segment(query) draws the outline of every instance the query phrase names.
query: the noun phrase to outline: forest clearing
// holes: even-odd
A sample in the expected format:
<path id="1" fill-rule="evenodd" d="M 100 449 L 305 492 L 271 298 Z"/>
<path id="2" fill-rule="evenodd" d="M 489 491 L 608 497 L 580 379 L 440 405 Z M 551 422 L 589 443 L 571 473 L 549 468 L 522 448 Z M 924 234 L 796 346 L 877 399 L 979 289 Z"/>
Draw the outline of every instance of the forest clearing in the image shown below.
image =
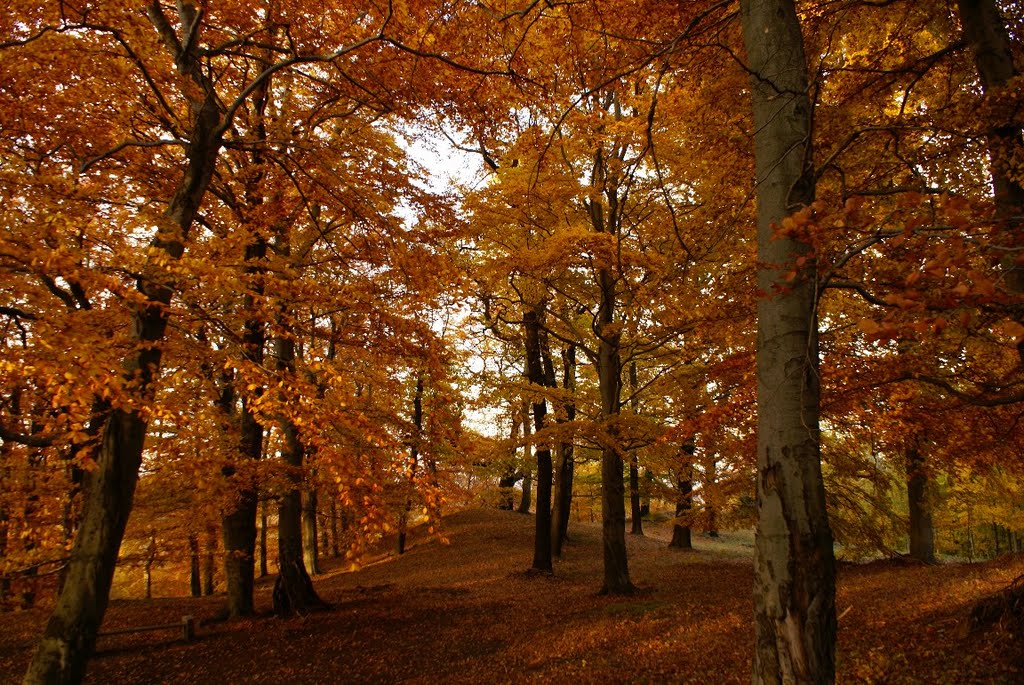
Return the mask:
<path id="1" fill-rule="evenodd" d="M 0 16 L 0 598 L 8 675 L 26 685 L 198 680 L 622 680 L 817 685 L 835 682 L 989 682 L 1015 678 L 1024 597 L 1024 179 L 1024 3 L 1007 0 L 61 0 L 9 0 Z"/>
<path id="2" fill-rule="evenodd" d="M 707 684 L 749 683 L 752 643 L 750 537 L 698 538 L 692 551 L 667 548 L 668 528 L 651 528 L 645 537 L 628 537 L 631 569 L 640 592 L 630 597 L 599 596 L 600 526 L 588 523 L 574 524 L 565 555 L 552 574 L 528 572 L 532 541 L 532 517 L 505 511 L 473 509 L 454 513 L 441 525 L 448 545 L 416 529 L 407 554 L 380 553 L 357 572 L 348 572 L 334 561 L 315 579 L 317 590 L 332 608 L 285 620 L 273 618 L 267 580 L 257 590 L 257 617 L 236 622 L 210 621 L 223 609 L 223 597 L 114 601 L 103 629 L 177 621 L 186 613 L 203 620 L 194 643 L 184 643 L 174 631 L 101 637 L 86 683 L 127 685 L 245 683 L 499 683 L 535 682 Z M 1020 682 L 1023 651 L 1017 634 L 1001 629 L 967 632 L 968 616 L 975 600 L 1001 589 L 1024 570 L 1023 559 L 1006 557 L 982 564 L 927 565 L 883 562 L 843 566 L 839 572 L 837 602 L 841 609 L 836 682 L 856 684 L 995 684 Z M 0 615 L 0 682 L 16 682 L 25 668 L 44 610 Z"/>

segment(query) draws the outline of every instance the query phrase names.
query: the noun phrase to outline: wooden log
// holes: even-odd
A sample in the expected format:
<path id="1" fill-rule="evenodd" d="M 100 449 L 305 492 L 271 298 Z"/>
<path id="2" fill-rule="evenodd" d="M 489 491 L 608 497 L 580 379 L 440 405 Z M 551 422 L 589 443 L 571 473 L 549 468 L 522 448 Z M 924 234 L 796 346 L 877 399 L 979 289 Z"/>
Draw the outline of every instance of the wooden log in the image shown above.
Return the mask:
<path id="1" fill-rule="evenodd" d="M 183 640 L 187 642 L 192 641 L 195 637 L 196 619 L 191 616 L 184 616 L 180 622 L 176 623 L 154 625 L 128 628 L 100 632 L 98 636 L 108 636 L 160 630 L 176 628 L 180 630 Z"/>

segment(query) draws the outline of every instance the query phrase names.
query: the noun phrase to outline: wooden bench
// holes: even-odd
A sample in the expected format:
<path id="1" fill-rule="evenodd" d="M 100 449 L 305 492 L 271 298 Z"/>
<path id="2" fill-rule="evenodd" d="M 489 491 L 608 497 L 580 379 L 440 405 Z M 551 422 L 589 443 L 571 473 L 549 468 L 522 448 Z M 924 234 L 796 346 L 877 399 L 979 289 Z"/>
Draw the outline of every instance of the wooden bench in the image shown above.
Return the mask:
<path id="1" fill-rule="evenodd" d="M 196 620 L 191 616 L 184 616 L 179 623 L 173 623 L 120 629 L 109 631 L 100 632 L 98 636 L 107 636 L 160 630 L 176 628 L 180 630 L 182 639 L 187 642 L 192 641 L 195 637 Z"/>

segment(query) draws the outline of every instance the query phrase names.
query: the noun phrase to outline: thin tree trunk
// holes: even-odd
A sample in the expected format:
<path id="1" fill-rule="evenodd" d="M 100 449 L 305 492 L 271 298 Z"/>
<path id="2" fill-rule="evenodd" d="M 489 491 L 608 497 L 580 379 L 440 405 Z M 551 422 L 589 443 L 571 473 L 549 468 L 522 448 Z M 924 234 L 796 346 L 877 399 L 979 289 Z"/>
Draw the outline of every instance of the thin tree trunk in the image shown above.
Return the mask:
<path id="1" fill-rule="evenodd" d="M 709 456 L 705 463 L 703 489 L 704 504 L 707 536 L 711 538 L 715 538 L 719 537 L 717 522 L 717 509 L 715 503 L 715 488 L 717 488 L 717 460 Z"/>
<path id="2" fill-rule="evenodd" d="M 214 579 L 217 541 L 218 537 L 215 530 L 211 528 L 208 532 L 203 577 L 203 592 L 204 596 L 211 596 L 214 592 Z"/>
<path id="3" fill-rule="evenodd" d="M 337 559 L 340 555 L 340 548 L 338 522 L 339 515 L 338 514 L 337 503 L 334 497 L 332 497 L 330 510 L 331 546 L 331 553 L 333 558 Z"/>
<path id="4" fill-rule="evenodd" d="M 635 449 L 630 457 L 629 478 L 631 513 L 631 534 L 643 537 L 641 502 L 639 482 L 639 461 L 637 452 Z M 631 394 L 630 404 L 634 415 L 639 413 L 637 366 L 635 360 L 631 362 L 629 375 Z"/>
<path id="5" fill-rule="evenodd" d="M 973 563 L 975 554 L 973 528 L 973 507 L 968 503 L 967 510 L 967 531 L 968 553 L 968 559 L 969 563 Z"/>
<path id="6" fill-rule="evenodd" d="M 145 583 L 145 598 L 147 601 L 152 599 L 152 570 L 156 557 L 157 545 L 155 531 L 151 531 L 145 553 L 144 567 Z"/>
<path id="7" fill-rule="evenodd" d="M 594 275 L 600 298 L 594 329 L 599 340 L 596 363 L 600 398 L 601 422 L 607 433 L 601 456 L 601 491 L 603 566 L 603 592 L 611 594 L 631 594 L 635 588 L 630 581 L 625 536 L 625 493 L 623 456 L 619 445 L 615 420 L 621 410 L 621 325 L 617 325 L 616 318 L 618 278 L 612 268 L 605 266 L 597 269 Z M 586 202 L 592 231 L 619 239 L 620 208 L 617 165 L 609 165 L 602 149 L 595 153 L 590 182 L 596 196 Z M 621 118 L 621 109 L 613 92 L 610 99 L 616 119 Z M 623 150 L 619 150 L 619 157 L 612 156 L 620 164 Z"/>
<path id="8" fill-rule="evenodd" d="M 422 371 L 417 377 L 413 400 L 413 411 L 412 415 L 414 432 L 410 439 L 407 480 L 406 486 L 409 491 L 399 519 L 397 542 L 397 551 L 398 555 L 405 554 L 408 518 L 412 508 L 412 491 L 415 486 L 416 473 L 419 465 L 419 453 L 423 424 L 423 399 L 424 385 Z"/>
<path id="9" fill-rule="evenodd" d="M 534 450 L 529 443 L 531 434 L 529 410 L 525 404 L 522 409 L 524 444 L 524 461 L 525 471 L 523 475 L 522 491 L 522 495 L 517 512 L 523 514 L 528 514 L 530 510 L 532 502 L 532 494 L 533 472 L 531 464 Z"/>
<path id="10" fill-rule="evenodd" d="M 552 462 L 550 446 L 545 442 L 536 445 L 537 485 L 533 570 L 552 571 L 551 510 Z M 551 374 L 545 373 L 546 339 L 542 332 L 545 304 L 541 302 L 525 312 L 523 321 L 527 378 L 532 385 L 548 387 Z M 535 432 L 540 433 L 546 426 L 547 402 L 542 398 L 532 403 L 532 410 Z M 529 427 L 529 421 L 524 418 L 524 428 Z M 524 482 L 524 499 L 528 492 Z"/>
<path id="11" fill-rule="evenodd" d="M 303 499 L 302 521 L 303 529 L 303 544 L 304 562 L 310 575 L 317 575 L 321 573 L 319 566 L 319 541 L 317 516 L 318 512 L 317 493 L 315 488 L 311 485 L 305 492 Z"/>
<path id="12" fill-rule="evenodd" d="M 96 466 L 85 475 L 82 519 L 72 547 L 65 582 L 23 680 L 24 685 L 81 683 L 107 606 L 118 553 L 133 502 L 149 420 L 137 409 L 110 409 L 95 457 Z M 191 117 L 185 170 L 152 240 L 151 253 L 136 284 L 138 297 L 134 305 L 132 335 L 138 344 L 123 361 L 123 374 L 130 386 L 137 388 L 145 406 L 154 394 L 162 359 L 162 347 L 173 290 L 172 276 L 163 265 L 181 259 L 190 230 L 212 176 L 222 141 L 221 114 L 214 90 L 200 71 L 196 53 L 182 53 L 179 47 L 175 60 L 182 75 L 196 82 L 186 92 Z M 148 10 L 160 33 L 173 32 L 155 1 Z"/>
<path id="13" fill-rule="evenodd" d="M 259 553 L 258 557 L 259 573 L 260 578 L 266 577 L 269 573 L 268 560 L 268 502 L 265 497 L 259 501 Z"/>
<path id="14" fill-rule="evenodd" d="M 820 458 L 818 355 L 816 307 L 817 275 L 811 246 L 793 237 L 775 235 L 784 218 L 810 205 L 815 195 L 811 139 L 812 114 L 801 28 L 793 0 L 741 0 L 741 20 L 752 80 L 758 224 L 758 288 L 763 294 L 758 303 L 758 469 L 757 484 L 758 522 L 755 543 L 755 650 L 752 682 L 818 685 L 834 682 L 836 622 L 833 542 L 826 508 Z"/>
<path id="15" fill-rule="evenodd" d="M 573 495 L 574 457 L 574 446 L 572 437 L 561 439 L 557 448 L 554 472 L 553 507 L 552 516 L 552 553 L 554 557 L 560 557 L 567 534 Z M 565 421 L 570 422 L 575 421 L 576 407 L 574 397 L 576 385 L 576 345 L 568 345 L 562 350 L 563 370 L 563 379 L 562 386 L 568 396 L 564 406 Z"/>
<path id="16" fill-rule="evenodd" d="M 200 551 L 198 534 L 194 533 L 190 533 L 188 539 L 190 558 L 190 596 L 199 598 L 202 594 L 202 583 L 201 574 Z"/>

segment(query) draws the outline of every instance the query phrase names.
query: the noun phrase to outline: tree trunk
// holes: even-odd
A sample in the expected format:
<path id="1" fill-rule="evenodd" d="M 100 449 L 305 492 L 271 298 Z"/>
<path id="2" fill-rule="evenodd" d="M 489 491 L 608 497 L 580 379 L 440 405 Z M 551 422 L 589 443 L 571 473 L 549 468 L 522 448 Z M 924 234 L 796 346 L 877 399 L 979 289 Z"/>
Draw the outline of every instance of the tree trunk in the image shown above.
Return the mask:
<path id="1" fill-rule="evenodd" d="M 280 497 L 278 511 L 278 558 L 279 570 L 273 591 L 273 602 L 275 613 L 283 617 L 295 614 L 301 615 L 325 605 L 316 593 L 304 563 L 303 554 L 301 497 L 299 469 L 302 461 L 302 448 L 295 432 L 295 428 L 286 424 L 284 441 L 286 446 L 281 453 L 287 465 L 294 468 L 289 477 L 292 486 Z"/>
<path id="2" fill-rule="evenodd" d="M 631 508 L 631 535 L 643 536 L 641 501 L 639 486 L 639 467 L 637 454 L 631 455 L 629 471 L 630 500 Z"/>
<path id="3" fill-rule="evenodd" d="M 511 511 L 515 510 L 514 492 L 513 489 L 515 484 L 521 476 L 514 466 L 510 466 L 508 470 L 499 478 L 499 509 Z"/>
<path id="4" fill-rule="evenodd" d="M 65 582 L 25 675 L 23 685 L 81 683 L 106 609 L 117 558 L 134 497 L 148 424 L 144 415 L 135 409 L 109 409 L 95 457 L 96 466 L 85 475 L 82 517 L 71 551 Z M 123 361 L 123 374 L 130 387 L 136 388 L 145 405 L 154 394 L 162 359 L 162 347 L 173 290 L 173 276 L 164 265 L 181 259 L 191 227 L 211 179 L 222 142 L 221 115 L 214 90 L 199 71 L 195 53 L 174 55 L 180 73 L 209 88 L 188 89 L 185 95 L 189 103 L 191 117 L 185 169 L 150 245 L 151 252 L 136 283 L 138 298 L 134 307 L 132 334 L 138 344 Z M 156 2 L 150 9 L 155 24 L 161 23 Z"/>
<path id="5" fill-rule="evenodd" d="M 715 504 L 715 490 L 717 487 L 717 460 L 709 456 L 705 463 L 703 489 L 703 493 L 707 536 L 711 538 L 717 538 L 719 535 L 717 524 L 717 508 Z"/>
<path id="6" fill-rule="evenodd" d="M 529 443 L 531 431 L 528 409 L 525 405 L 522 411 L 523 421 L 524 447 L 524 466 L 526 467 L 522 477 L 522 495 L 517 512 L 523 514 L 528 514 L 531 508 L 533 473 L 531 463 L 533 456 L 533 449 Z"/>
<path id="7" fill-rule="evenodd" d="M 537 445 L 535 449 L 537 469 L 537 486 L 533 570 L 552 571 L 551 507 L 552 463 L 550 446 L 545 442 Z M 545 347 L 547 342 L 542 330 L 545 305 L 542 301 L 525 312 L 523 319 L 527 377 L 531 385 L 547 387 L 549 378 L 544 368 Z M 532 403 L 532 410 L 535 432 L 540 433 L 546 426 L 547 402 L 542 398 Z M 524 481 L 524 500 L 528 495 L 528 490 Z M 530 422 L 524 418 L 524 430 Z"/>
<path id="8" fill-rule="evenodd" d="M 552 516 L 552 553 L 554 557 L 560 557 L 564 543 L 567 538 L 568 525 L 571 512 L 574 469 L 574 445 L 571 437 L 560 441 L 556 451 L 556 463 L 554 469 L 553 507 Z M 566 422 L 575 421 L 576 410 L 575 401 L 571 398 L 575 395 L 576 381 L 576 349 L 574 345 L 568 345 L 562 351 L 563 365 L 563 389 L 567 391 L 567 399 L 564 408 Z"/>
<path id="9" fill-rule="evenodd" d="M 907 484 L 909 519 L 909 551 L 911 557 L 928 564 L 935 563 L 934 531 L 929 493 L 929 480 L 925 460 L 917 444 L 909 445 L 906 452 L 907 470 Z"/>
<path id="10" fill-rule="evenodd" d="M 303 499 L 302 519 L 303 535 L 303 555 L 305 565 L 310 575 L 317 575 L 321 573 L 319 566 L 319 541 L 317 521 L 317 493 L 315 487 L 311 486 L 305 491 Z"/>
<path id="11" fill-rule="evenodd" d="M 422 437 L 423 419 L 423 399 L 424 385 L 422 371 L 418 375 L 414 393 L 412 418 L 413 422 L 413 433 L 410 437 L 408 467 L 406 477 L 408 492 L 403 510 L 400 515 L 396 548 L 399 555 L 404 554 L 406 543 L 408 520 L 412 507 L 412 492 L 415 486 L 415 480 L 419 462 L 420 441 Z"/>
<path id="12" fill-rule="evenodd" d="M 612 594 L 630 594 L 635 590 L 629 576 L 625 537 L 625 489 L 623 475 L 623 461 L 618 445 L 613 443 L 603 445 L 601 460 L 602 490 L 602 528 L 604 581 L 602 592 Z M 600 333 L 598 372 L 602 419 L 610 421 L 619 414 L 621 393 L 620 335 L 614 328 L 615 284 L 612 272 L 603 268 L 597 275 L 601 291 L 598 326 Z M 614 427 L 610 424 L 611 441 L 616 441 Z"/>
<path id="13" fill-rule="evenodd" d="M 836 622 L 833 542 L 826 509 L 820 458 L 818 355 L 816 307 L 817 277 L 811 246 L 789 236 L 776 236 L 775 229 L 784 218 L 810 205 L 814 196 L 814 175 L 811 166 L 811 107 L 800 23 L 792 0 L 741 0 L 741 20 L 752 79 L 758 224 L 758 287 L 762 295 L 758 303 L 758 472 L 757 481 L 758 521 L 755 545 L 755 646 L 753 683 L 819 684 L 834 682 Z"/>
<path id="14" fill-rule="evenodd" d="M 254 590 L 256 530 L 258 508 L 262 513 L 262 526 L 260 531 L 261 575 L 266 575 L 266 510 L 259 505 L 259 497 L 254 484 L 249 479 L 236 477 L 238 467 L 234 464 L 228 464 L 221 471 L 228 480 L 235 480 L 238 492 L 234 507 L 222 517 L 225 578 L 227 590 L 227 614 L 233 618 L 253 615 L 254 611 Z M 264 429 L 255 416 L 251 405 L 264 392 L 261 387 L 244 392 L 239 420 L 239 447 L 237 457 L 243 462 L 261 460 L 263 452 Z M 263 281 L 258 276 L 264 268 L 262 264 L 267 254 L 267 242 L 262 236 L 257 236 L 245 249 L 246 273 L 255 276 L 255 293 L 246 293 L 243 299 L 242 311 L 253 312 L 256 307 L 256 298 L 263 293 Z M 264 321 L 257 315 L 252 315 L 245 321 L 242 342 L 242 356 L 257 366 L 263 365 L 266 334 Z M 234 411 L 234 397 L 230 396 L 230 405 L 226 398 L 222 399 L 222 410 L 229 415 Z"/>
<path id="15" fill-rule="evenodd" d="M 692 549 L 692 528 L 688 519 L 692 511 L 692 496 L 693 486 L 692 475 L 693 467 L 692 463 L 695 450 L 694 445 L 684 445 L 682 449 L 682 458 L 677 477 L 677 499 L 675 513 L 677 520 L 673 525 L 673 536 L 668 546 L 685 549 Z M 686 524 L 680 521 L 683 517 L 687 517 Z"/>
<path id="16" fill-rule="evenodd" d="M 990 164 L 997 220 L 1002 223 L 1000 246 L 1005 249 L 1002 267 L 1006 275 L 1007 288 L 1015 295 L 1024 294 L 1024 264 L 1015 259 L 1024 245 L 1024 189 L 1018 167 L 1024 148 L 1022 140 L 1022 127 L 1010 121 L 993 126 L 988 135 Z M 996 0 L 959 0 L 959 11 L 965 39 L 972 48 L 977 71 L 986 94 L 1001 88 L 1018 75 L 1007 29 Z M 1024 338 L 1017 346 L 1021 364 L 1024 365 Z M 1019 312 L 1016 316 L 1018 322 L 1024 322 L 1024 317 Z"/>
<path id="17" fill-rule="evenodd" d="M 147 544 L 146 555 L 144 562 L 145 586 L 145 598 L 147 601 L 152 599 L 152 568 L 155 562 L 157 548 L 155 532 L 151 532 L 149 540 Z"/>
<path id="18" fill-rule="evenodd" d="M 330 509 L 331 533 L 331 550 L 332 558 L 337 559 L 340 555 L 340 548 L 338 522 L 339 518 L 336 499 L 332 496 Z"/>
<path id="19" fill-rule="evenodd" d="M 204 596 L 211 596 L 214 592 L 214 578 L 217 541 L 218 537 L 215 530 L 209 529 L 207 536 L 207 543 L 204 568 L 203 583 L 203 592 Z"/>
<path id="20" fill-rule="evenodd" d="M 512 409 L 511 416 L 510 444 L 512 445 L 509 456 L 509 462 L 505 471 L 499 479 L 499 509 L 511 511 L 516 510 L 513 489 L 515 484 L 522 476 L 516 465 L 516 449 L 522 417 L 517 409 Z M 524 451 L 529 454 L 529 446 L 524 446 Z"/>
<path id="21" fill-rule="evenodd" d="M 639 462 L 637 453 L 634 449 L 630 459 L 629 478 L 631 513 L 631 534 L 643 536 L 641 501 L 639 482 Z M 635 361 L 630 363 L 629 374 L 631 394 L 630 404 L 634 415 L 639 413 L 637 366 Z"/>
<path id="22" fill-rule="evenodd" d="M 280 421 L 283 438 L 280 452 L 287 471 L 288 489 L 280 496 L 278 508 L 278 559 L 279 569 L 273 592 L 273 604 L 275 613 L 282 617 L 297 614 L 301 615 L 326 606 L 316 593 L 303 559 L 302 511 L 301 495 L 302 473 L 305 451 L 296 425 L 291 416 L 284 415 Z M 289 331 L 285 330 L 274 342 L 275 367 L 278 375 L 285 387 L 295 384 L 295 341 Z M 288 238 L 286 234 L 278 247 L 278 254 L 288 257 Z M 284 322 L 279 320 L 279 326 L 286 328 Z"/>
<path id="23" fill-rule="evenodd" d="M 267 500 L 265 497 L 258 502 L 259 512 L 259 553 L 258 557 L 259 573 L 260 578 L 266 577 L 269 573 L 268 560 L 268 546 L 267 542 L 268 534 L 268 505 Z"/>
<path id="24" fill-rule="evenodd" d="M 199 598 L 202 594 L 202 585 L 200 555 L 200 551 L 198 534 L 194 533 L 190 533 L 188 540 L 190 556 L 190 596 Z"/>
<path id="25" fill-rule="evenodd" d="M 226 590 L 226 608 L 229 618 L 251 616 L 254 612 L 254 601 L 253 597 L 255 568 L 256 520 L 258 505 L 258 494 L 249 483 L 243 483 L 240 487 L 232 510 L 222 517 L 222 531 L 224 547 L 223 555 Z M 248 406 L 248 402 L 243 401 L 239 455 L 242 459 L 259 460 L 262 454 L 263 428 L 256 420 Z M 230 479 L 237 473 L 232 465 L 223 469 L 224 475 Z"/>

